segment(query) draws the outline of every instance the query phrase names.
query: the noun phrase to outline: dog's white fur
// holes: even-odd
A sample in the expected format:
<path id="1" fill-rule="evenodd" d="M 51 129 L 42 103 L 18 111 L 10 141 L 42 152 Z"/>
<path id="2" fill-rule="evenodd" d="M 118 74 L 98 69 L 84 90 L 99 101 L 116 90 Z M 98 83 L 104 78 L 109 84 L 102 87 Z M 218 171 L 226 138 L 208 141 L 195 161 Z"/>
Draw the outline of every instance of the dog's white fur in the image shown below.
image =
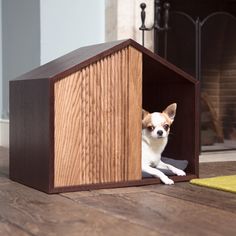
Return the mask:
<path id="1" fill-rule="evenodd" d="M 178 176 L 183 176 L 187 174 L 185 172 L 171 165 L 164 163 L 161 159 L 161 155 L 164 150 L 166 145 L 168 141 L 168 137 L 170 128 L 169 128 L 174 120 L 176 112 L 177 104 L 173 103 L 166 108 L 162 113 L 157 112 L 149 113 L 143 109 L 142 128 L 142 171 L 147 173 L 153 176 L 160 178 L 161 181 L 166 184 L 174 184 L 174 181 L 169 178 L 169 177 L 159 170 L 157 168 L 163 169 L 167 169 L 171 171 Z"/>

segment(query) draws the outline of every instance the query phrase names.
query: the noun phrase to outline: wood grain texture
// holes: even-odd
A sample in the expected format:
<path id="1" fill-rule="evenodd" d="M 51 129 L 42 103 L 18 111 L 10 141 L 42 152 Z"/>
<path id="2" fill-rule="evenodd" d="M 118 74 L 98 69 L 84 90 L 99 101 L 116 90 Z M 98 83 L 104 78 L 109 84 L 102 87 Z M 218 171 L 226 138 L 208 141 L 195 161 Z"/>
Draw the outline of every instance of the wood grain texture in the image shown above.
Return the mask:
<path id="1" fill-rule="evenodd" d="M 157 235 L 230 235 L 234 235 L 235 229 L 233 226 L 236 222 L 235 214 L 220 209 L 216 209 L 208 206 L 196 204 L 192 202 L 186 201 L 156 192 L 146 192 L 141 190 L 140 192 L 112 194 L 96 194 L 93 196 L 78 196 L 72 200 L 103 211 L 110 215 L 115 215 L 119 217 L 125 217 L 147 228 L 151 228 L 155 231 Z M 223 224 L 218 225 L 221 221 Z M 229 218 L 229 221 L 224 221 Z"/>
<path id="2" fill-rule="evenodd" d="M 3 219 L 0 216 L 0 235 L 9 236 L 13 235 L 14 232 L 14 235 L 21 236 L 32 236 L 32 234 L 30 234 L 21 229 L 21 227 L 17 225 L 16 225 L 12 222 L 8 222 L 7 220 Z"/>
<path id="3" fill-rule="evenodd" d="M 54 87 L 55 99 L 54 109 L 55 113 L 55 131 L 54 135 L 55 139 L 55 150 L 54 183 L 55 187 L 117 182 L 128 180 L 141 180 L 141 124 L 142 78 L 142 54 L 132 47 L 129 47 L 102 59 L 63 79 L 56 82 Z"/>
<path id="4" fill-rule="evenodd" d="M 179 183 L 167 188 L 166 186 L 162 185 L 161 184 L 158 188 L 154 185 L 150 185 L 148 186 L 142 187 L 143 189 L 148 190 L 173 197 L 176 198 L 195 203 L 207 206 L 209 206 L 226 211 L 231 212 L 236 214 L 235 194 L 231 194 L 228 192 L 221 191 L 217 191 L 213 189 L 196 186 L 195 188 L 192 184 L 180 183 Z"/>
<path id="5" fill-rule="evenodd" d="M 155 235 L 153 231 L 142 226 L 117 217 L 108 215 L 104 212 L 91 208 L 89 208 L 85 205 L 78 204 L 67 197 L 60 196 L 59 194 L 55 195 L 49 195 L 8 180 L 7 176 L 4 176 L 5 184 L 0 184 L 0 235 L 5 236 L 11 235 L 28 236 L 36 236 L 47 235 L 52 236 L 56 235 L 60 236 L 69 235 L 118 235 L 126 235 L 131 236 L 138 232 L 139 232 L 143 235 Z M 0 164 L 0 175 L 5 172 L 5 163 L 7 163 L 8 156 L 7 149 L 0 148 L 0 160 L 4 160 Z"/>
<path id="6" fill-rule="evenodd" d="M 138 232 L 144 235 L 156 236 L 152 229 L 147 229 L 143 226 L 119 217 L 108 215 L 98 209 L 91 208 L 84 204 L 79 204 L 67 198 L 57 195 L 49 196 L 19 185 L 13 184 L 11 189 L 10 185 L 3 187 L 1 194 L 1 199 L 4 199 L 4 204 L 0 202 L 1 212 L 0 214 L 3 219 L 9 220 L 9 224 L 3 221 L 0 224 L 1 227 L 0 232 L 3 232 L 5 236 L 6 231 L 10 231 L 9 235 L 26 235 L 36 236 L 47 235 L 52 236 L 56 235 L 61 236 L 67 235 L 69 236 L 84 235 L 88 236 L 107 235 L 113 235 L 117 236 L 124 235 L 130 236 L 134 235 Z M 4 230 L 3 226 L 9 228 Z M 22 229 L 22 234 L 21 233 L 20 229 Z"/>
<path id="7" fill-rule="evenodd" d="M 236 234 L 235 223 L 236 216 L 235 201 L 235 194 L 215 190 L 191 185 L 188 183 L 178 183 L 173 186 L 156 185 L 141 187 L 110 189 L 48 195 L 43 193 L 8 180 L 8 150 L 0 147 L 0 179 L 4 180 L 0 184 L 0 234 L 3 235 L 38 236 L 43 235 L 90 235 L 125 235 L 129 236 L 136 235 L 190 235 L 194 236 L 205 235 L 222 235 L 233 236 Z M 235 174 L 236 162 L 226 162 L 224 163 L 208 163 L 200 164 L 200 176 L 202 177 L 229 174 Z"/>
<path id="8" fill-rule="evenodd" d="M 128 125 L 128 129 L 130 133 L 128 138 L 129 140 L 129 145 L 128 176 L 128 180 L 137 180 L 137 177 L 140 178 L 142 177 L 141 172 L 141 162 L 136 161 L 141 159 L 141 132 L 140 127 L 141 121 L 142 105 L 141 107 L 142 101 L 142 94 L 139 92 L 142 91 L 142 54 L 137 50 L 129 46 L 129 71 L 128 69 L 129 77 L 128 83 L 129 95 L 128 108 L 129 112 Z"/>

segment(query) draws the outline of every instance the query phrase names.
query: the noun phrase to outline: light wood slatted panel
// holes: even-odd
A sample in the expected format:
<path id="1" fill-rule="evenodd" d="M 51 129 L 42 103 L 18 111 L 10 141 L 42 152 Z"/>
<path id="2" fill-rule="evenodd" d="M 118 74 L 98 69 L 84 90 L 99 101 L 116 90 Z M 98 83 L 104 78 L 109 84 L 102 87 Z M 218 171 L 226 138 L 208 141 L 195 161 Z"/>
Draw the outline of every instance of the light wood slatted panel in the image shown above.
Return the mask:
<path id="1" fill-rule="evenodd" d="M 129 47 L 111 55 L 55 83 L 54 89 L 55 99 L 54 107 L 55 113 L 55 132 L 54 130 L 55 142 L 54 181 L 55 187 L 125 181 L 130 180 L 137 180 L 141 179 L 141 112 L 142 90 L 142 54 L 132 47 Z"/>
<path id="2" fill-rule="evenodd" d="M 129 46 L 129 65 L 128 74 L 129 80 L 128 78 L 129 86 L 128 84 L 129 93 L 128 100 L 129 98 L 128 105 L 128 113 L 127 111 L 128 117 L 129 142 L 128 165 L 128 180 L 135 180 L 138 175 L 141 179 L 141 161 L 137 163 L 137 157 L 141 158 L 141 133 L 140 126 L 141 116 L 138 115 L 142 113 L 142 55 L 136 50 Z M 137 116 L 135 120 L 134 116 Z"/>

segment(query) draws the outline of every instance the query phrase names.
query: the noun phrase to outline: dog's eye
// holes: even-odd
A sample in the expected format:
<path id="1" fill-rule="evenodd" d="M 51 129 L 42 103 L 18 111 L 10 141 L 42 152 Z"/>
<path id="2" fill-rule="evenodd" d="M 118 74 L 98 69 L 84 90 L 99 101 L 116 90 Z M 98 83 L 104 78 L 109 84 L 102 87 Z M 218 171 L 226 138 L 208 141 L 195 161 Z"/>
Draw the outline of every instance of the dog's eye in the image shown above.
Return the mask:
<path id="1" fill-rule="evenodd" d="M 154 130 L 156 128 L 153 126 L 148 126 L 147 128 L 150 132 Z"/>
<path id="2" fill-rule="evenodd" d="M 166 132 L 168 130 L 170 126 L 167 124 L 166 123 L 163 127 L 165 130 Z"/>

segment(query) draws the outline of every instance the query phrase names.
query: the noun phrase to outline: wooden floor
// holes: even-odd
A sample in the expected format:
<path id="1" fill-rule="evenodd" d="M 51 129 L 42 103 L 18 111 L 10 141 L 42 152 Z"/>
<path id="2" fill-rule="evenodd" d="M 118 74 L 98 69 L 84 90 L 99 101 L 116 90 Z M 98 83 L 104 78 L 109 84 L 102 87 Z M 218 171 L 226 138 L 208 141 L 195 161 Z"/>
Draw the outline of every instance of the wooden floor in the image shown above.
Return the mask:
<path id="1" fill-rule="evenodd" d="M 220 235 L 225 236 L 236 235 L 236 196 L 235 194 L 194 186 L 187 183 L 178 183 L 173 186 L 155 185 L 150 186 L 91 191 L 49 195 L 8 180 L 8 150 L 0 148 L 0 236 L 42 235 L 45 236 L 54 235 L 58 236 L 83 235 L 117 235 L 122 236 L 137 235 L 176 235 L 195 235 L 199 236 L 206 235 Z M 236 174 L 236 162 L 226 162 L 222 163 L 205 163 L 200 165 L 200 173 L 201 177 L 230 174 Z"/>

